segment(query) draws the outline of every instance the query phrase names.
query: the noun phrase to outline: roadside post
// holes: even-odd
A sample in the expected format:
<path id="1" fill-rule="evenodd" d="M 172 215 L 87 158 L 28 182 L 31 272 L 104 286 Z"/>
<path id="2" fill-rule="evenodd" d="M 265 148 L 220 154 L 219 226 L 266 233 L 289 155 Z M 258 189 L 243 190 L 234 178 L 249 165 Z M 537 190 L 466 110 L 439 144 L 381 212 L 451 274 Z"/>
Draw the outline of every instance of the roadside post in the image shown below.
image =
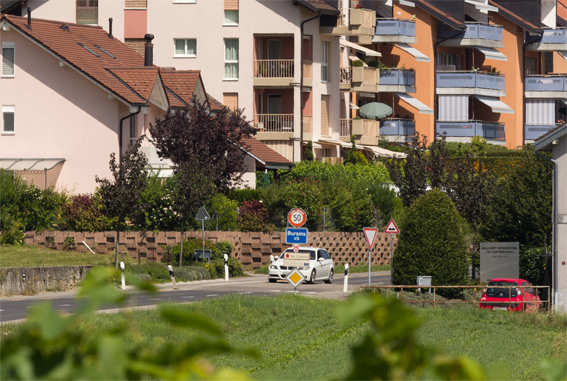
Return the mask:
<path id="1" fill-rule="evenodd" d="M 368 284 L 371 285 L 371 252 L 378 232 L 377 228 L 364 227 L 363 230 L 366 239 L 369 246 L 368 259 Z"/>
<path id="2" fill-rule="evenodd" d="M 199 211 L 195 219 L 198 220 L 202 221 L 202 248 L 203 252 L 205 252 L 204 245 L 204 221 L 206 220 L 210 220 L 210 217 L 204 206 L 202 206 Z M 210 259 L 209 257 L 208 263 L 210 263 Z"/>
<path id="3" fill-rule="evenodd" d="M 391 270 L 390 270 L 392 275 L 393 273 L 393 234 L 397 234 L 400 233 L 400 232 L 394 220 L 392 219 L 391 219 L 388 224 L 385 230 L 385 233 L 389 233 L 391 238 L 391 242 L 390 246 L 391 246 L 390 266 Z"/>
<path id="4" fill-rule="evenodd" d="M 228 254 L 224 254 L 224 261 L 225 277 L 225 281 L 227 281 L 229 280 L 229 276 L 228 259 Z"/>
<path id="5" fill-rule="evenodd" d="M 348 274 L 349 264 L 347 263 L 345 263 L 345 272 L 344 283 L 343 292 L 345 292 L 346 294 L 348 287 Z"/>
<path id="6" fill-rule="evenodd" d="M 121 274 L 121 288 L 124 289 L 125 289 L 125 276 L 124 272 L 125 268 L 124 262 L 120 262 Z"/>
<path id="7" fill-rule="evenodd" d="M 298 268 L 294 268 L 288 275 L 286 279 L 293 287 L 294 285 L 294 295 L 298 294 L 297 293 L 297 287 L 305 281 L 305 277 L 296 269 Z"/>
<path id="8" fill-rule="evenodd" d="M 171 280 L 173 285 L 173 289 L 177 289 L 176 284 L 175 278 L 172 267 L 171 265 L 168 265 L 168 268 Z"/>

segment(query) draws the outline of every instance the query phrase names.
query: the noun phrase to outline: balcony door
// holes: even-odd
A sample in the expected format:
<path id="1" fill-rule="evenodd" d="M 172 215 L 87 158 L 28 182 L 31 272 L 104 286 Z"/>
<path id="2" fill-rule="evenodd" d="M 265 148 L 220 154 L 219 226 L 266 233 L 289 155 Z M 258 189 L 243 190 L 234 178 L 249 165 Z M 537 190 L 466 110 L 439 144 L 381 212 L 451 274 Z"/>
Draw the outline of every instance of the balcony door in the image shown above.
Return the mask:
<path id="1" fill-rule="evenodd" d="M 281 125 L 282 119 L 281 121 L 282 113 L 282 98 L 281 94 L 268 94 L 267 114 L 267 122 L 269 131 L 280 131 L 282 126 Z"/>
<path id="2" fill-rule="evenodd" d="M 268 59 L 282 59 L 282 40 L 268 40 Z"/>

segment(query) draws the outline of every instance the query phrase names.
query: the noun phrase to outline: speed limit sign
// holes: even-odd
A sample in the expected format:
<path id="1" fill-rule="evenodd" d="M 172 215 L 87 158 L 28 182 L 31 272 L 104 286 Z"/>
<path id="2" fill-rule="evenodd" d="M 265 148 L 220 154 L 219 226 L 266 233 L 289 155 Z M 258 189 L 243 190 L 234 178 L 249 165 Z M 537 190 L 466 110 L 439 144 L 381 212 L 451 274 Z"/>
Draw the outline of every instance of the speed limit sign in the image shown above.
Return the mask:
<path id="1" fill-rule="evenodd" d="M 288 223 L 295 227 L 300 227 L 304 225 L 306 221 L 306 214 L 303 209 L 297 208 L 289 211 L 288 216 Z"/>

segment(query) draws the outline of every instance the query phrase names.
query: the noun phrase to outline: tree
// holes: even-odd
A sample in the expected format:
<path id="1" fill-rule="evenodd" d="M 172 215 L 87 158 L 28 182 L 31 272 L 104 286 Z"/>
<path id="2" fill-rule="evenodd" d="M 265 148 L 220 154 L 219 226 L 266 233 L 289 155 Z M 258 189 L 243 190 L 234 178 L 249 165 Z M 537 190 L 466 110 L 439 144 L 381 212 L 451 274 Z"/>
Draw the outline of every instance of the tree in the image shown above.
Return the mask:
<path id="1" fill-rule="evenodd" d="M 438 189 L 434 189 L 417 199 L 410 207 L 407 214 L 400 224 L 400 233 L 393 259 L 392 283 L 396 285 L 408 285 L 415 284 L 417 276 L 424 275 L 432 276 L 432 285 L 463 285 L 468 279 L 468 271 L 467 252 L 465 240 L 466 225 L 450 198 Z"/>
<path id="2" fill-rule="evenodd" d="M 135 143 L 133 147 L 125 152 L 118 164 L 116 161 L 115 153 L 111 153 L 110 168 L 114 180 L 102 179 L 95 175 L 96 182 L 100 184 L 100 189 L 99 193 L 102 198 L 104 212 L 109 216 L 115 218 L 116 240 L 115 264 L 118 268 L 119 241 L 119 233 L 128 218 L 132 219 L 143 212 L 144 206 L 140 201 L 141 195 L 147 185 L 147 174 L 145 170 L 147 163 L 147 158 L 139 149 L 142 141 L 144 137 L 140 137 Z"/>

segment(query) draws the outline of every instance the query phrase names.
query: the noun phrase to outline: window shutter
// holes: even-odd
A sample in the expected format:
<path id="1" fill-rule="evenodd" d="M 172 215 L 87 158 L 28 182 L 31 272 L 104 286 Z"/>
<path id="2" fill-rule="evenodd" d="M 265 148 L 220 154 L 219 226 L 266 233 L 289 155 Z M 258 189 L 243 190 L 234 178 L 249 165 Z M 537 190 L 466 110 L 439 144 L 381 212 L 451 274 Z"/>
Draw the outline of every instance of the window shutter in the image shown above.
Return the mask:
<path id="1" fill-rule="evenodd" d="M 224 10 L 238 10 L 239 8 L 239 1 L 237 0 L 224 0 Z"/>
<path id="2" fill-rule="evenodd" d="M 13 76 L 14 74 L 15 48 L 2 48 L 2 75 L 5 76 Z"/>
<path id="3" fill-rule="evenodd" d="M 328 113 L 329 95 L 322 95 L 321 98 L 321 135 L 329 135 L 329 117 Z"/>
<path id="4" fill-rule="evenodd" d="M 223 96 L 223 104 L 230 110 L 234 110 L 238 109 L 238 93 L 224 93 Z"/>

